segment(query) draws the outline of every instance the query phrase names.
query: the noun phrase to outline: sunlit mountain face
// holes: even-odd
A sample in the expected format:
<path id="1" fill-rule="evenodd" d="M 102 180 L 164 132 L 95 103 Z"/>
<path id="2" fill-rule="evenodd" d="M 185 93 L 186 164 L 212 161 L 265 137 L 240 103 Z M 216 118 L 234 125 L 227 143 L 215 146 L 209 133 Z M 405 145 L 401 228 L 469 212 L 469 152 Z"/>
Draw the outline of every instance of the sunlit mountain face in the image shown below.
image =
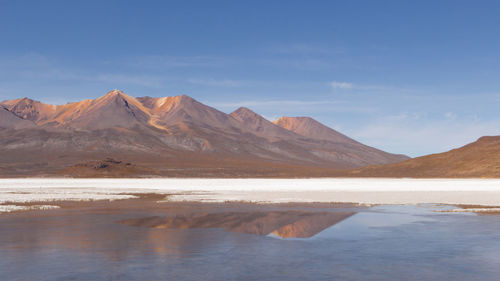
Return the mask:
<path id="1" fill-rule="evenodd" d="M 147 97 L 134 98 L 118 90 L 114 90 L 99 98 L 60 105 L 50 105 L 26 98 L 3 101 L 0 105 L 0 151 L 4 157 L 0 161 L 0 175 L 51 174 L 79 176 L 99 176 L 103 174 L 109 176 L 160 175 L 257 176 L 329 175 L 334 170 L 364 167 L 368 165 L 394 163 L 409 158 L 403 155 L 395 155 L 362 144 L 308 117 L 284 117 L 271 122 L 247 108 L 240 108 L 229 114 L 203 104 L 185 95 L 172 97 L 155 98 Z M 103 168 L 87 169 L 88 161 L 99 161 L 108 157 L 137 165 L 137 169 L 115 173 Z"/>
<path id="2" fill-rule="evenodd" d="M 477 177 L 496 178 L 500 177 L 500 144 L 500 136 L 485 136 L 480 138 L 476 141 L 459 148 L 442 153 L 428 155 L 401 162 L 358 169 L 350 172 L 352 176 L 375 177 L 402 177 L 425 178 L 466 178 Z"/>

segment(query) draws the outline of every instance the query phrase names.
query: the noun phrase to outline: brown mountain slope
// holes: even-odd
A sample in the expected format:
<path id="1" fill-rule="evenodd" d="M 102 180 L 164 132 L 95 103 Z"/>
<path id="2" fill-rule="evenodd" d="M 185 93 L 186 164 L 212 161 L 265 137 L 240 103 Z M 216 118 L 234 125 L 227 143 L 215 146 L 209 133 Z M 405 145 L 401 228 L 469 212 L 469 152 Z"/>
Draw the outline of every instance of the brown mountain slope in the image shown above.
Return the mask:
<path id="1" fill-rule="evenodd" d="M 9 111 L 6 107 L 0 105 L 0 128 L 11 129 L 15 129 L 32 128 L 36 126 L 30 121 L 22 118 Z"/>
<path id="2" fill-rule="evenodd" d="M 189 122 L 200 125 L 202 124 L 207 126 L 225 128 L 229 126 L 237 126 L 234 121 L 226 114 L 213 108 L 203 104 L 186 95 L 181 95 L 181 96 L 158 98 L 152 98 L 146 97 L 138 98 L 138 101 L 142 102 L 145 106 L 149 106 L 151 113 L 155 115 L 167 125 L 175 124 L 185 122 Z"/>
<path id="3" fill-rule="evenodd" d="M 66 127 L 82 129 L 92 129 L 92 130 L 116 127 L 127 128 L 131 128 L 140 125 L 146 125 L 150 119 L 150 115 L 143 105 L 135 99 L 117 90 L 113 90 L 104 96 L 86 103 L 87 107 L 83 107 L 78 111 L 73 111 L 73 114 L 65 114 L 68 116 L 64 119 L 58 119 L 63 121 L 61 124 Z M 70 112 L 67 108 L 64 112 Z"/>
<path id="4" fill-rule="evenodd" d="M 184 136 L 189 135 L 223 135 L 231 139 L 236 140 L 245 129 L 242 124 L 230 116 L 212 107 L 203 104 L 186 95 L 181 96 L 158 98 L 142 97 L 136 99 L 150 110 L 153 119 L 153 123 L 158 127 L 164 128 L 172 134 L 180 135 Z M 212 147 L 217 144 L 213 143 L 205 143 Z"/>
<path id="5" fill-rule="evenodd" d="M 409 159 L 408 156 L 388 153 L 360 143 L 332 129 L 309 117 L 282 117 L 272 122 L 275 124 L 299 135 L 306 139 L 315 140 L 319 148 L 317 154 L 333 159 L 346 159 L 351 165 L 349 167 L 373 165 L 367 163 L 385 164 L 403 161 Z"/>
<path id="6" fill-rule="evenodd" d="M 48 118 L 55 113 L 56 107 L 57 106 L 49 105 L 25 97 L 25 98 L 6 101 L 2 102 L 2 105 L 6 107 L 10 111 L 15 114 L 24 119 L 33 121 L 34 122 L 39 122 L 40 120 L 44 120 Z"/>
<path id="7" fill-rule="evenodd" d="M 350 172 L 349 176 L 378 177 L 403 177 L 426 178 L 453 178 L 476 177 L 500 177 L 500 136 L 489 136 L 482 137 L 475 142 L 464 146 L 460 148 L 451 150 L 447 152 L 429 155 L 408 160 L 403 162 L 391 164 L 367 167 Z"/>
<path id="8" fill-rule="evenodd" d="M 236 110 L 230 114 L 230 116 L 244 124 L 247 128 L 251 129 L 255 133 L 264 136 L 268 137 L 272 137 L 274 139 L 295 139 L 299 137 L 299 136 L 292 132 L 286 129 L 280 127 L 276 125 L 249 109 L 244 107 L 241 107 Z"/>
<path id="9" fill-rule="evenodd" d="M 309 117 L 282 117 L 272 122 L 276 125 L 296 133 L 305 137 L 310 138 L 321 140 L 325 140 L 342 143 L 351 143 L 356 141 L 332 129 Z"/>
<path id="10" fill-rule="evenodd" d="M 144 97 L 138 98 L 131 97 L 118 90 L 114 90 L 99 98 L 60 105 L 47 105 L 27 98 L 2 102 L 4 118 L 0 119 L 0 124 L 5 123 L 5 129 L 0 129 L 0 174 L 31 174 L 35 170 L 45 174 L 51 174 L 81 162 L 98 160 L 110 157 L 126 162 L 131 162 L 147 169 L 152 169 L 159 175 L 186 175 L 195 176 L 194 171 L 207 175 L 201 170 L 233 176 L 259 174 L 283 175 L 282 171 L 303 171 L 313 175 L 326 175 L 325 169 L 346 169 L 401 160 L 406 157 L 391 154 L 365 146 L 344 136 L 344 142 L 327 139 L 317 130 L 305 136 L 276 125 L 248 109 L 240 108 L 231 114 L 227 114 L 184 95 L 180 96 L 159 98 Z M 328 133 L 328 128 L 315 121 L 316 127 Z M 12 127 L 11 123 L 25 124 Z"/>
<path id="11" fill-rule="evenodd" d="M 26 98 L 6 101 L 2 102 L 2 105 L 21 118 L 35 122 L 38 126 L 66 127 L 80 129 L 89 129 L 93 130 L 98 129 L 117 127 L 129 128 L 139 124 L 146 123 L 149 119 L 149 113 L 138 101 L 118 90 L 113 90 L 104 96 L 94 100 L 88 100 L 60 105 L 49 105 Z"/>

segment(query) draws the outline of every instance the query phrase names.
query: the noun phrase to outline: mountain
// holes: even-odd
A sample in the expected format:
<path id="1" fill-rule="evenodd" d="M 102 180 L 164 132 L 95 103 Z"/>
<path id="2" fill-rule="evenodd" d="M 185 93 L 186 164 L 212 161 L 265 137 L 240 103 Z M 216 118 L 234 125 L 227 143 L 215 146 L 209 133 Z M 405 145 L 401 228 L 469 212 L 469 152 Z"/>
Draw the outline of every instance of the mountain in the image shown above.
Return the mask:
<path id="1" fill-rule="evenodd" d="M 145 123 L 150 119 L 149 113 L 138 101 L 133 98 L 128 96 L 117 90 L 113 90 L 104 96 L 94 100 L 86 100 L 74 103 L 69 103 L 65 105 L 49 105 L 26 98 L 15 100 L 6 101 L 2 103 L 13 113 L 24 119 L 33 121 L 38 125 L 43 126 L 58 127 L 80 129 L 100 129 L 116 127 L 128 128 Z"/>
<path id="2" fill-rule="evenodd" d="M 262 136 L 267 137 L 274 140 L 283 139 L 293 139 L 298 137 L 297 135 L 290 131 L 277 126 L 263 117 L 257 114 L 251 110 L 245 107 L 241 107 L 236 110 L 230 114 L 230 116 L 242 123 L 246 127 L 251 130 L 254 134 Z"/>
<path id="3" fill-rule="evenodd" d="M 447 152 L 419 157 L 398 163 L 366 167 L 349 172 L 349 176 L 378 177 L 402 177 L 425 178 L 456 178 L 479 177 L 485 177 L 489 178 L 496 177 L 500 177 L 500 136 L 486 136 L 480 138 L 476 141 L 459 148 L 451 150 Z"/>
<path id="4" fill-rule="evenodd" d="M 159 98 L 147 97 L 134 98 L 118 90 L 114 90 L 101 97 L 60 105 L 51 105 L 25 98 L 0 102 L 0 176 L 31 175 L 93 175 L 101 172 L 113 175 L 136 171 L 162 176 L 325 176 L 340 169 L 357 168 L 369 165 L 390 163 L 409 159 L 405 156 L 387 153 L 361 144 L 333 130 L 310 118 L 282 118 L 273 123 L 247 108 L 239 108 L 230 115 L 203 104 L 186 95 Z M 113 164 L 105 169 L 91 169 L 93 164 L 107 157 L 126 163 L 134 163 L 134 167 Z"/>
<path id="5" fill-rule="evenodd" d="M 314 140 L 321 148 L 317 153 L 321 153 L 322 157 L 327 157 L 332 160 L 338 159 L 342 159 L 346 162 L 350 162 L 350 168 L 358 167 L 377 164 L 382 164 L 398 162 L 408 159 L 407 156 L 388 153 L 360 143 L 324 125 L 310 117 L 281 117 L 273 122 L 273 124 L 293 132 L 302 137 L 307 139 Z"/>
<path id="6" fill-rule="evenodd" d="M 305 137 L 311 138 L 319 140 L 324 140 L 341 143 L 357 143 L 357 142 L 338 132 L 332 129 L 309 117 L 282 117 L 272 122 L 276 125 L 283 128 Z"/>
<path id="7" fill-rule="evenodd" d="M 96 130 L 116 127 L 127 128 L 132 128 L 136 126 L 143 126 L 147 124 L 150 119 L 150 114 L 146 108 L 139 102 L 135 99 L 117 90 L 113 90 L 104 96 L 94 100 L 83 102 L 61 108 L 60 112 L 58 116 L 62 126 L 81 129 L 89 129 Z M 77 111 L 71 110 L 74 106 L 78 107 Z M 61 118 L 64 114 L 65 118 Z"/>
<path id="8" fill-rule="evenodd" d="M 35 125 L 31 122 L 22 118 L 11 112 L 5 107 L 1 105 L 0 106 L 0 128 L 9 129 L 18 129 L 35 127 Z"/>
<path id="9" fill-rule="evenodd" d="M 225 128 L 229 126 L 234 126 L 234 123 L 228 115 L 211 107 L 205 105 L 185 95 L 162 98 L 150 98 L 148 97 L 138 98 L 139 101 L 148 106 L 152 114 L 158 116 L 159 120 L 163 121 L 166 125 L 170 124 L 189 123 L 213 127 Z"/>
<path id="10" fill-rule="evenodd" d="M 39 102 L 25 97 L 26 98 L 17 99 L 13 100 L 5 101 L 1 104 L 5 107 L 10 111 L 21 118 L 35 122 L 39 122 L 46 119 L 50 115 L 54 113 L 56 107 Z"/>
<path id="11" fill-rule="evenodd" d="M 192 134 L 197 132 L 199 134 L 231 134 L 238 135 L 242 132 L 241 124 L 226 114 L 216 109 L 201 103 L 186 95 L 160 98 L 142 97 L 137 99 L 151 112 L 155 124 L 174 134 Z"/>

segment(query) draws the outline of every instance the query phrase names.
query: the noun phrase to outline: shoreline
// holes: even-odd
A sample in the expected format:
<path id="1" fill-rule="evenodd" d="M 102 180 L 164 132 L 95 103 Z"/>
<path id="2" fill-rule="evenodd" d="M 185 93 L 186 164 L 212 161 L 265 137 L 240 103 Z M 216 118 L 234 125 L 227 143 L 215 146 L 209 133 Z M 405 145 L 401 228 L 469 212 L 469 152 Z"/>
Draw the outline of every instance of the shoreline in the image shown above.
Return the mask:
<path id="1" fill-rule="evenodd" d="M 263 204 L 300 203 L 350 203 L 364 205 L 400 205 L 433 204 L 492 206 L 500 206 L 500 180 L 488 179 L 403 179 L 357 178 L 285 179 L 207 179 L 201 178 L 179 179 L 106 179 L 28 178 L 30 179 L 0 179 L 0 213 L 6 208 L 1 206 L 19 206 L 36 203 L 42 209 L 57 201 L 71 201 L 75 202 L 109 200 L 128 200 L 137 199 L 142 194 L 156 194 L 164 197 L 156 202 L 209 202 L 213 203 L 242 202 Z"/>

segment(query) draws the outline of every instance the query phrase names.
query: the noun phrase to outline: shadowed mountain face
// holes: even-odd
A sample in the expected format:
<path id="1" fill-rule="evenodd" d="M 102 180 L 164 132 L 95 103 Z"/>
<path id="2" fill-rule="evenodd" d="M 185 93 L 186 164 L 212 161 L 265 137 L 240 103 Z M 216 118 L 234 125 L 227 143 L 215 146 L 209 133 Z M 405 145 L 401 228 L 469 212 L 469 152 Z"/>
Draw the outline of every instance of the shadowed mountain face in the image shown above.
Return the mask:
<path id="1" fill-rule="evenodd" d="M 221 228 L 227 231 L 263 235 L 273 234 L 283 238 L 309 238 L 329 227 L 353 215 L 353 212 L 314 212 L 292 211 L 272 211 L 270 212 L 228 212 L 214 213 L 202 215 L 191 215 L 171 217 L 150 217 L 135 219 L 131 219 L 120 221 L 120 223 L 131 226 L 173 229 L 208 228 Z"/>
<path id="2" fill-rule="evenodd" d="M 352 176 L 387 177 L 442 178 L 489 177 L 487 178 L 500 177 L 500 136 L 489 136 L 482 137 L 475 142 L 471 143 L 460 148 L 451 150 L 443 153 L 429 155 L 412 159 L 398 163 L 384 165 L 372 166 L 356 170 L 349 173 Z"/>
<path id="3" fill-rule="evenodd" d="M 186 96 L 155 98 L 147 97 L 133 98 L 116 89 L 99 98 L 60 105 L 50 105 L 25 98 L 0 102 L 0 175 L 9 176 L 28 174 L 37 175 L 66 174 L 71 165 L 72 175 L 84 175 L 88 172 L 78 173 L 77 168 L 86 169 L 82 161 L 95 161 L 109 157 L 136 164 L 142 172 L 149 171 L 156 175 L 175 175 L 194 176 L 203 169 L 207 170 L 205 176 L 239 176 L 237 171 L 246 176 L 267 176 L 284 175 L 293 176 L 294 171 L 306 166 L 301 175 L 318 175 L 317 171 L 322 169 L 321 175 L 328 174 L 327 170 L 363 167 L 369 165 L 390 163 L 405 160 L 407 156 L 390 154 L 361 144 L 329 128 L 310 118 L 281 118 L 273 123 L 247 108 L 240 108 L 229 115 Z M 289 173 L 282 173 L 286 169 Z M 186 173 L 193 170 L 193 174 Z"/>
<path id="4" fill-rule="evenodd" d="M 0 106 L 0 129 L 9 129 L 7 128 L 14 129 L 19 129 L 35 127 L 34 123 L 28 120 L 23 119 L 7 109 L 7 108 L 1 105 Z"/>

